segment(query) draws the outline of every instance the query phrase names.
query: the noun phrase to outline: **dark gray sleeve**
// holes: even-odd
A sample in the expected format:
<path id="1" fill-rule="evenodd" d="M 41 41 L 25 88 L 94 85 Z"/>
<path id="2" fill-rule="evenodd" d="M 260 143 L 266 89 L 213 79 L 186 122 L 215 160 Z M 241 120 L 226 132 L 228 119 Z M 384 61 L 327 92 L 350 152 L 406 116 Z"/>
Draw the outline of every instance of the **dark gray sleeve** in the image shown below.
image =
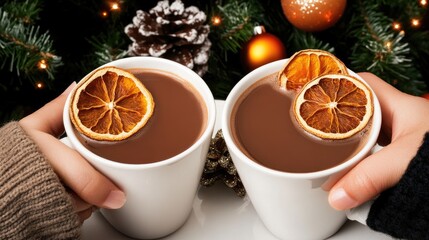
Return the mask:
<path id="1" fill-rule="evenodd" d="M 420 240 L 429 239 L 429 133 L 426 133 L 424 140 L 416 155 L 410 163 L 405 173 L 397 185 L 383 192 L 375 201 L 371 207 L 367 220 L 367 225 L 374 230 L 388 234 L 395 238 L 406 239 L 416 239 Z"/>

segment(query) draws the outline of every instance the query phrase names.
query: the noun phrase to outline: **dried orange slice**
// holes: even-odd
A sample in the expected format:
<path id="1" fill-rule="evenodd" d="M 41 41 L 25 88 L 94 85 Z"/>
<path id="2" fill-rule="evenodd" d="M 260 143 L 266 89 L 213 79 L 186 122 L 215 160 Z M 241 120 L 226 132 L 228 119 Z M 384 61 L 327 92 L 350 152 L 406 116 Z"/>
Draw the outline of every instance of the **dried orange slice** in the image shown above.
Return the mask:
<path id="1" fill-rule="evenodd" d="M 372 94 L 369 88 L 362 82 L 356 78 L 348 75 L 334 74 L 319 77 L 307 83 L 297 95 L 293 104 L 293 112 L 296 119 L 303 129 L 309 133 L 323 139 L 332 139 L 332 140 L 349 138 L 360 131 L 365 128 L 372 116 L 373 112 L 373 103 Z"/>
<path id="2" fill-rule="evenodd" d="M 345 64 L 332 54 L 326 51 L 315 49 L 306 49 L 297 52 L 289 58 L 282 71 L 279 72 L 278 79 L 278 84 L 282 87 L 288 90 L 298 90 L 305 84 L 313 79 L 326 74 L 348 74 Z"/>
<path id="3" fill-rule="evenodd" d="M 71 119 L 75 127 L 79 132 L 88 137 L 95 140 L 106 141 L 117 141 L 126 139 L 134 134 L 144 126 L 152 115 L 154 108 L 154 102 L 151 94 L 141 82 L 132 74 L 122 69 L 115 67 L 104 67 L 95 70 L 79 83 L 74 90 L 71 101 L 70 112 Z"/>

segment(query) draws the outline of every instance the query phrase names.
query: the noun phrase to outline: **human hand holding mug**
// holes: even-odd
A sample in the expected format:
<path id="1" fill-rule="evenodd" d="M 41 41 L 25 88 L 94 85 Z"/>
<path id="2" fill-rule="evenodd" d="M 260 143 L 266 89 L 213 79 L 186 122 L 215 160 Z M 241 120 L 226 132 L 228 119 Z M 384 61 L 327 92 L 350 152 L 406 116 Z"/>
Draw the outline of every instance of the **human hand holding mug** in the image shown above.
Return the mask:
<path id="1" fill-rule="evenodd" d="M 33 113 L 25 117 L 19 121 L 20 125 L 35 142 L 46 157 L 52 167 L 67 189 L 72 201 L 76 212 L 82 222 L 91 216 L 94 207 L 115 208 L 120 208 L 126 200 L 125 194 L 107 178 L 94 169 L 85 159 L 74 150 L 68 148 L 58 140 L 58 137 L 64 133 L 64 128 L 62 118 L 62 113 L 67 96 L 76 84 L 72 84 L 59 96 L 48 103 Z"/>
<path id="2" fill-rule="evenodd" d="M 381 150 L 367 157 L 337 182 L 330 190 L 329 200 L 331 205 L 335 208 L 341 210 L 353 208 L 374 198 L 383 191 L 397 184 L 404 173 L 409 163 L 413 158 L 422 142 L 424 134 L 429 130 L 429 102 L 423 98 L 409 95 L 398 90 L 373 74 L 369 73 L 358 73 L 362 78 L 366 80 L 373 89 L 379 98 L 383 116 L 382 129 L 382 133 L 380 137 L 380 145 L 385 146 Z"/>
<path id="3" fill-rule="evenodd" d="M 117 184 L 126 194 L 127 200 L 124 206 L 118 210 L 101 209 L 102 214 L 115 228 L 129 236 L 146 239 L 163 237 L 173 232 L 183 225 L 190 213 L 203 168 L 214 126 L 215 118 L 215 105 L 213 96 L 205 82 L 193 71 L 175 62 L 159 58 L 143 57 L 131 57 L 105 64 L 129 70 L 139 77 L 152 94 L 155 104 L 154 112 L 147 124 L 135 138 L 118 143 L 106 143 L 87 140 L 75 129 L 70 118 L 70 103 L 72 94 L 68 97 L 64 111 L 64 125 L 68 138 L 75 149 L 97 169 Z M 189 129 L 182 124 L 194 124 L 196 129 L 187 146 L 184 134 L 190 135 Z M 196 105 L 199 109 L 202 118 L 195 120 L 196 116 L 192 114 Z M 190 102 L 183 103 L 188 97 Z"/>

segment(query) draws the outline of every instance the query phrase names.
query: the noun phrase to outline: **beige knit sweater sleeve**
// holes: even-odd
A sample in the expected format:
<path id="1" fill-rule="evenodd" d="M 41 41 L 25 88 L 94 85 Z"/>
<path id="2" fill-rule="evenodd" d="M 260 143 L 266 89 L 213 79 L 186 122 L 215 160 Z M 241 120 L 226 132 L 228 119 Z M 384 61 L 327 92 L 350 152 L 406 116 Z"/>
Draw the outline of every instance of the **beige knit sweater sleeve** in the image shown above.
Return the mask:
<path id="1" fill-rule="evenodd" d="M 0 239 L 80 239 L 80 222 L 78 217 L 74 212 L 71 200 L 66 192 L 59 179 L 56 175 L 43 155 L 39 151 L 37 146 L 26 134 L 17 122 L 11 122 L 0 128 Z"/>

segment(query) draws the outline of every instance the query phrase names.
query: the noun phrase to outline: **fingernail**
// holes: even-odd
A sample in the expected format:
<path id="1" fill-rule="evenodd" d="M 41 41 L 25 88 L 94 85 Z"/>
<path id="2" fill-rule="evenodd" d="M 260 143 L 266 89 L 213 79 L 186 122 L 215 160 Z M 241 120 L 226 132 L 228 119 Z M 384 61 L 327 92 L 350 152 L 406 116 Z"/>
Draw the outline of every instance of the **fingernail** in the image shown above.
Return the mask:
<path id="1" fill-rule="evenodd" d="M 352 208 L 357 206 L 359 204 L 358 203 L 355 199 L 351 198 L 343 188 L 339 188 L 334 190 L 333 191 L 329 196 L 329 202 L 332 207 L 338 210 L 343 210 Z"/>
<path id="2" fill-rule="evenodd" d="M 116 209 L 120 208 L 124 205 L 126 201 L 126 197 L 124 193 L 121 191 L 113 190 L 115 191 L 111 191 L 107 198 L 105 200 L 102 205 L 106 208 L 112 209 Z"/>
<path id="3" fill-rule="evenodd" d="M 76 82 L 72 82 L 64 91 L 61 95 L 68 95 L 75 86 L 76 84 Z"/>

